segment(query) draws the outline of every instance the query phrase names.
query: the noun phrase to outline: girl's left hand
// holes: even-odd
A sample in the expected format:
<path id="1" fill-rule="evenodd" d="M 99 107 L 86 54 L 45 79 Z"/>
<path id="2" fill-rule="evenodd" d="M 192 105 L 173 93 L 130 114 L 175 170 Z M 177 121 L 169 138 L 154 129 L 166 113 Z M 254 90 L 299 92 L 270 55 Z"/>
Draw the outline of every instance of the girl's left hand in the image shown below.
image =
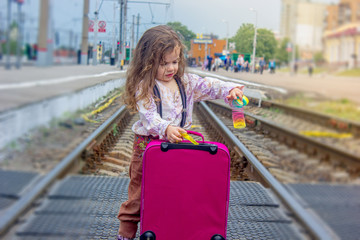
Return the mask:
<path id="1" fill-rule="evenodd" d="M 234 87 L 236 88 L 234 88 L 230 91 L 228 96 L 225 97 L 230 101 L 231 101 L 238 98 L 242 99 L 243 95 L 243 91 L 242 88 Z"/>

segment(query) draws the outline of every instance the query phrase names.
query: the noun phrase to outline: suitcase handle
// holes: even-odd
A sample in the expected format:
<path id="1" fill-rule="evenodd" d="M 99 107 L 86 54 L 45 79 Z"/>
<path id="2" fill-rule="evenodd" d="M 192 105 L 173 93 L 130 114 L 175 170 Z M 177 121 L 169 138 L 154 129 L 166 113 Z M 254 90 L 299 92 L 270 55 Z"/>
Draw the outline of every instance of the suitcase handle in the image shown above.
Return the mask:
<path id="1" fill-rule="evenodd" d="M 194 131 L 188 130 L 186 130 L 188 134 L 191 134 L 196 135 L 201 137 L 203 142 L 205 142 L 204 137 L 202 134 Z"/>
<path id="2" fill-rule="evenodd" d="M 198 145 L 183 143 L 175 143 L 165 142 L 161 142 L 160 147 L 161 151 L 163 152 L 167 152 L 168 150 L 177 149 L 189 149 L 206 151 L 210 153 L 211 155 L 215 155 L 216 154 L 218 150 L 218 146 L 214 144 L 210 144 L 206 143 Z"/>

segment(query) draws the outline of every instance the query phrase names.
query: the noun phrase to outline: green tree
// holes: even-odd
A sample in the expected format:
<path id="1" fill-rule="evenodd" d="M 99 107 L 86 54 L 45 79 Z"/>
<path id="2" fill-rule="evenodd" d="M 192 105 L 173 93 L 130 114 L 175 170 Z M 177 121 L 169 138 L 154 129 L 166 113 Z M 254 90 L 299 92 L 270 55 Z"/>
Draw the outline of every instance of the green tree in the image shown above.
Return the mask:
<path id="1" fill-rule="evenodd" d="M 317 51 L 314 55 L 314 57 L 313 57 L 316 64 L 320 64 L 324 63 L 325 59 L 322 52 L 320 50 L 318 53 Z"/>
<path id="2" fill-rule="evenodd" d="M 278 63 L 279 61 L 279 65 L 284 64 L 282 63 L 288 64 L 290 56 L 289 57 L 289 52 L 287 52 L 287 46 L 290 41 L 290 39 L 289 38 L 285 38 L 280 41 L 279 41 L 275 56 L 277 60 Z"/>
<path id="3" fill-rule="evenodd" d="M 253 40 L 254 34 L 254 26 L 251 24 L 243 24 L 239 29 L 235 35 L 235 36 L 229 39 L 229 42 L 235 42 L 236 50 L 237 52 L 242 53 L 252 53 Z"/>
<path id="4" fill-rule="evenodd" d="M 167 25 L 171 27 L 178 33 L 180 33 L 183 38 L 183 42 L 184 44 L 187 48 L 189 50 L 191 46 L 191 39 L 194 39 L 196 36 L 197 35 L 186 27 L 188 26 L 183 25 L 179 22 L 168 22 Z"/>
<path id="5" fill-rule="evenodd" d="M 265 57 L 266 62 L 267 61 L 273 58 L 274 58 L 276 51 L 277 43 L 273 32 L 267 29 L 262 28 L 264 29 L 258 29 L 257 32 L 257 36 L 256 55 L 258 57 Z"/>
<path id="6" fill-rule="evenodd" d="M 267 29 L 262 28 L 257 30 L 256 57 L 264 57 L 267 61 L 275 56 L 276 49 L 277 43 L 274 35 L 271 31 Z M 248 53 L 252 54 L 253 50 L 254 31 L 255 31 L 254 25 L 248 23 L 242 25 L 237 32 L 235 36 L 230 39 L 230 42 L 235 42 L 237 52 L 242 53 Z"/>

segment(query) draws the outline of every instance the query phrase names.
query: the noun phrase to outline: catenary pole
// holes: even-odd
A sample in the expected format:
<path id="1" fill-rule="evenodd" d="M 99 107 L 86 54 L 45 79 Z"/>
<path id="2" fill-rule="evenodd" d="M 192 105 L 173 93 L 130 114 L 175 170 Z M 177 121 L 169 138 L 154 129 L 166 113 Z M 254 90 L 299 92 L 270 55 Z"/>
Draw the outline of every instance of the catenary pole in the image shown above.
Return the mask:
<path id="1" fill-rule="evenodd" d="M 87 65 L 88 51 L 88 34 L 89 16 L 88 17 L 89 9 L 89 0 L 84 0 L 83 15 L 82 30 L 82 34 L 81 53 L 81 64 L 83 65 Z"/>
<path id="2" fill-rule="evenodd" d="M 40 6 L 39 27 L 38 42 L 37 63 L 36 61 L 37 66 L 46 66 L 48 58 L 47 53 L 48 49 L 47 45 L 49 14 L 49 0 L 41 0 Z"/>
<path id="3" fill-rule="evenodd" d="M 92 63 L 93 65 L 97 65 L 97 40 L 98 24 L 98 1 L 100 0 L 96 0 L 96 5 L 94 15 L 95 13 L 94 30 L 94 39 L 93 46 Z"/>
<path id="4" fill-rule="evenodd" d="M 10 59 L 10 38 L 11 20 L 11 4 L 12 0 L 8 0 L 7 9 L 7 13 L 8 27 L 6 37 L 6 46 L 7 50 L 6 61 L 5 67 L 6 69 L 10 69 L 11 68 Z"/>
<path id="5" fill-rule="evenodd" d="M 122 49 L 123 43 L 123 38 L 122 34 L 123 30 L 123 14 L 124 0 L 119 0 L 120 4 L 120 23 L 119 40 L 120 44 L 119 49 L 118 62 L 118 66 L 121 70 L 122 69 L 121 60 L 122 62 L 123 47 Z"/>
<path id="6" fill-rule="evenodd" d="M 257 11 L 255 9 L 251 8 L 250 10 L 255 12 L 256 16 L 255 21 L 255 29 L 254 34 L 253 49 L 253 53 L 252 68 L 252 73 L 254 73 L 255 69 L 255 64 L 256 64 L 255 60 L 256 50 L 256 46 L 257 30 Z"/>

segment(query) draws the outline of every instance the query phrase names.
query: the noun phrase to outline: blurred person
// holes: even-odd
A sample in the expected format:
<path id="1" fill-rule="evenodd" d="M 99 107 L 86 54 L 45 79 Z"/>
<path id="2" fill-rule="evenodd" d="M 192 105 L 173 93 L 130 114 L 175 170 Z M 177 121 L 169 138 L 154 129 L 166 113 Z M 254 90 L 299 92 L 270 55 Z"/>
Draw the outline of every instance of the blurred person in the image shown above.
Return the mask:
<path id="1" fill-rule="evenodd" d="M 273 59 L 269 61 L 269 65 L 270 73 L 274 74 L 275 73 L 276 63 L 274 59 Z"/>
<path id="2" fill-rule="evenodd" d="M 225 60 L 224 59 L 225 70 L 228 71 L 229 67 L 231 67 L 232 64 L 231 59 L 229 55 L 228 54 Z"/>
<path id="3" fill-rule="evenodd" d="M 294 73 L 297 74 L 298 66 L 296 62 L 294 65 Z"/>
<path id="4" fill-rule="evenodd" d="M 265 58 L 261 58 L 259 62 L 259 66 L 260 74 L 263 74 L 263 71 L 265 67 L 266 63 L 264 59 Z"/>
<path id="5" fill-rule="evenodd" d="M 236 62 L 236 68 L 238 68 L 234 70 L 236 71 L 234 72 L 241 71 L 241 64 L 242 66 L 241 60 L 241 56 L 239 55 Z"/>
<path id="6" fill-rule="evenodd" d="M 215 59 L 215 69 L 217 72 L 220 67 L 222 63 L 222 59 L 221 61 L 220 57 L 217 56 Z"/>
<path id="7" fill-rule="evenodd" d="M 308 73 L 311 78 L 313 71 L 313 66 L 311 62 L 308 66 Z"/>
<path id="8" fill-rule="evenodd" d="M 244 66 L 245 71 L 248 72 L 249 72 L 249 62 L 247 61 L 245 61 Z"/>
<path id="9" fill-rule="evenodd" d="M 213 58 L 209 55 L 207 57 L 208 61 L 206 69 L 207 67 L 208 71 L 211 71 L 212 62 Z"/>
<path id="10" fill-rule="evenodd" d="M 260 71 L 260 65 L 257 61 L 255 64 L 255 73 L 261 72 Z"/>
<path id="11" fill-rule="evenodd" d="M 204 58 L 204 62 L 202 66 L 202 70 L 205 70 L 208 64 L 208 59 L 206 58 Z"/>

